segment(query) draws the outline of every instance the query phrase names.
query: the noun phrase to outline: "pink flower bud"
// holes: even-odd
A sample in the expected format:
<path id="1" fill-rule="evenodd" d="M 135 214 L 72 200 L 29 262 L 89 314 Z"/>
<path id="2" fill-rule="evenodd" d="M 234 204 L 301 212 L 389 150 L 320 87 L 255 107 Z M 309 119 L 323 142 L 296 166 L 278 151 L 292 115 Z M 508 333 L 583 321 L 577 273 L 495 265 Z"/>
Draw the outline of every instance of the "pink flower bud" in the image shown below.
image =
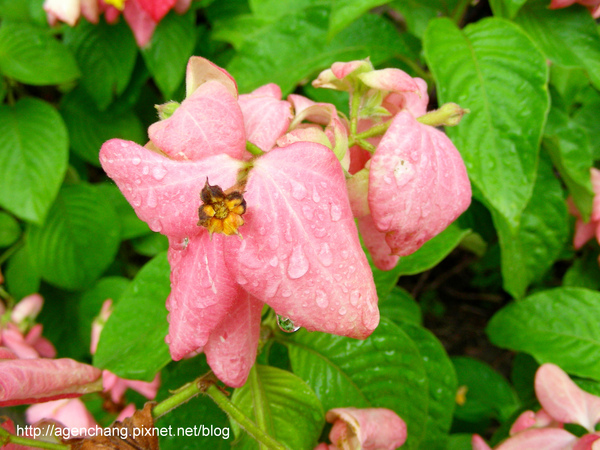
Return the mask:
<path id="1" fill-rule="evenodd" d="M 20 324 L 25 320 L 33 321 L 41 311 L 44 301 L 40 294 L 33 294 L 24 298 L 15 305 L 11 313 L 11 319 L 13 323 Z"/>

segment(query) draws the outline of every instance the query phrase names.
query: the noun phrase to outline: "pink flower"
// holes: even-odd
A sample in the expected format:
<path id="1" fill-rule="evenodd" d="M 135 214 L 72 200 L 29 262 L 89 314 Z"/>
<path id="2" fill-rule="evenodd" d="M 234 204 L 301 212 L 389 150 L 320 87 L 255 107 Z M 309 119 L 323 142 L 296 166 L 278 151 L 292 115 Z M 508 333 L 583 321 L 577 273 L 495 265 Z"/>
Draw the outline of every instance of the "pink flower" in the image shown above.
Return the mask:
<path id="1" fill-rule="evenodd" d="M 463 161 L 459 153 L 447 136 L 433 127 L 419 123 L 416 118 L 425 114 L 428 100 L 426 83 L 421 79 L 412 77 L 398 69 L 374 70 L 368 61 L 354 61 L 349 63 L 338 63 L 322 73 L 312 85 L 352 91 L 352 95 L 362 94 L 362 107 L 368 117 L 358 122 L 358 133 L 363 132 L 375 125 L 374 118 L 382 117 L 391 122 L 384 136 L 366 139 L 376 148 L 372 156 L 365 150 L 356 146 L 350 149 L 350 173 L 354 175 L 348 182 L 349 195 L 361 234 L 376 266 L 383 270 L 391 270 L 401 256 L 412 254 L 427 241 L 441 232 L 470 206 L 471 187 Z"/>
<path id="2" fill-rule="evenodd" d="M 96 421 L 87 409 L 84 403 L 78 398 L 72 399 L 64 399 L 41 403 L 30 406 L 26 411 L 26 415 L 27 423 L 34 424 L 44 419 L 57 421 L 63 426 L 67 428 L 88 428 L 96 426 Z"/>
<path id="3" fill-rule="evenodd" d="M 104 369 L 103 374 L 103 384 L 104 392 L 110 393 L 111 399 L 114 403 L 120 403 L 127 389 L 133 389 L 150 400 L 154 399 L 160 386 L 160 374 L 157 374 L 152 382 L 147 382 L 135 380 L 130 380 L 121 378 L 114 374 Z"/>
<path id="4" fill-rule="evenodd" d="M 504 450 L 536 448 L 552 450 L 572 449 L 583 450 L 592 450 L 592 443 L 600 439 L 600 434 L 595 432 L 595 426 L 600 420 L 600 397 L 588 393 L 582 390 L 556 365 L 547 363 L 539 367 L 535 379 L 535 393 L 543 409 L 536 413 L 527 411 L 520 415 L 511 428 L 510 437 L 494 448 L 498 450 Z M 580 438 L 561 428 L 564 423 L 579 424 L 590 432 Z M 491 449 L 480 436 L 474 435 L 472 442 L 474 450 L 486 450 Z"/>
<path id="5" fill-rule="evenodd" d="M 59 21 L 67 23 L 71 26 L 75 26 L 81 14 L 90 22 L 97 23 L 99 13 L 98 0 L 45 0 L 43 7 L 47 14 L 47 18 L 50 25 L 53 26 Z"/>
<path id="6" fill-rule="evenodd" d="M 170 118 L 152 125 L 149 130 L 151 142 L 144 148 L 130 141 L 112 140 L 103 145 L 100 156 L 103 169 L 113 178 L 140 218 L 169 238 L 172 290 L 167 302 L 170 326 L 167 339 L 173 359 L 178 360 L 192 352 L 204 351 L 211 367 L 218 377 L 231 386 L 241 386 L 245 381 L 256 354 L 262 305 L 266 302 L 279 314 L 308 329 L 361 338 L 367 337 L 376 327 L 379 319 L 372 276 L 360 245 L 347 198 L 343 172 L 334 154 L 324 146 L 308 142 L 297 142 L 253 158 L 245 149 L 246 131 L 259 127 L 245 123 L 230 76 L 206 60 L 197 58 L 190 61 L 187 78 L 197 85 Z M 216 233 L 210 237 L 207 230 L 197 225 L 199 207 L 204 204 L 199 195 L 208 178 L 212 187 L 235 188 L 241 182 L 246 208 L 240 238 Z M 281 113 L 274 120 L 289 121 L 289 109 L 280 107 L 276 88 L 268 87 L 242 100 L 246 105 L 259 96 L 265 97 Z M 283 126 L 253 136 L 265 147 L 270 147 Z M 189 71 L 208 73 L 206 77 L 194 76 Z"/>
<path id="7" fill-rule="evenodd" d="M 579 249 L 595 236 L 600 244 L 600 171 L 592 167 L 591 172 L 591 180 L 594 193 L 592 212 L 589 222 L 585 223 L 582 218 L 581 215 L 575 206 L 571 198 L 568 199 L 569 212 L 577 218 L 575 226 L 575 232 L 573 242 L 575 249 Z"/>
<path id="8" fill-rule="evenodd" d="M 600 17 L 600 0 L 552 0 L 550 5 L 550 9 L 555 9 L 564 8 L 576 3 L 586 6 L 595 19 L 596 18 Z"/>
<path id="9" fill-rule="evenodd" d="M 20 324 L 26 321 L 33 321 L 37 316 L 41 310 L 43 305 L 43 298 L 38 294 L 33 294 L 23 298 L 23 299 L 14 306 L 11 313 L 11 320 L 13 323 Z"/>
<path id="10" fill-rule="evenodd" d="M 379 408 L 358 409 L 354 408 L 336 408 L 327 412 L 326 417 L 327 421 L 333 424 L 329 437 L 332 443 L 331 445 L 322 443 L 314 450 L 345 450 L 393 450 L 403 445 L 406 440 L 407 434 L 406 424 L 398 415 L 389 409 Z"/>

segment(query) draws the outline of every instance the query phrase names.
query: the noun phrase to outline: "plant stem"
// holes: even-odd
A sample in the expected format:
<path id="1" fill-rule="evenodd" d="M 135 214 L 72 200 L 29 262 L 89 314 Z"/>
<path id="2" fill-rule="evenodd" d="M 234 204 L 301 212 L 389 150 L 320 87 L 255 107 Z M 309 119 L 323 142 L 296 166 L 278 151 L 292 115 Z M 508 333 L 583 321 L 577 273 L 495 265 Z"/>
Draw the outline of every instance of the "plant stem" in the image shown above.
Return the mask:
<path id="1" fill-rule="evenodd" d="M 3 446 L 10 443 L 26 446 L 48 449 L 53 450 L 69 450 L 70 446 L 62 444 L 51 443 L 33 439 L 26 438 L 14 435 L 10 433 L 6 430 L 0 426 L 0 444 Z"/>
<path id="2" fill-rule="evenodd" d="M 253 409 L 255 414 L 256 420 L 258 427 L 262 430 L 267 431 L 267 420 L 265 416 L 265 411 L 261 406 L 260 401 L 256 403 L 256 393 L 262 393 L 262 387 L 257 373 L 256 366 L 253 366 L 250 372 L 249 377 L 249 381 L 253 395 Z M 259 450 L 267 450 L 269 449 L 259 442 Z"/>
<path id="3" fill-rule="evenodd" d="M 264 152 L 257 146 L 249 141 L 246 141 L 246 150 L 253 155 L 258 156 L 262 155 Z"/>
<path id="4" fill-rule="evenodd" d="M 185 385 L 179 389 L 171 396 L 154 406 L 152 410 L 152 415 L 155 420 L 161 417 L 173 409 L 185 403 L 197 395 L 203 392 L 203 386 L 201 382 L 202 378 L 201 378 Z"/>
<path id="5" fill-rule="evenodd" d="M 206 391 L 206 393 L 222 410 L 226 412 L 229 417 L 234 420 L 249 434 L 260 443 L 270 449 L 281 450 L 288 450 L 287 448 L 267 434 L 252 421 L 223 394 L 216 385 L 210 385 Z"/>
<path id="6" fill-rule="evenodd" d="M 461 21 L 467 8 L 469 4 L 472 0 L 460 0 L 452 13 L 450 18 L 458 25 Z"/>

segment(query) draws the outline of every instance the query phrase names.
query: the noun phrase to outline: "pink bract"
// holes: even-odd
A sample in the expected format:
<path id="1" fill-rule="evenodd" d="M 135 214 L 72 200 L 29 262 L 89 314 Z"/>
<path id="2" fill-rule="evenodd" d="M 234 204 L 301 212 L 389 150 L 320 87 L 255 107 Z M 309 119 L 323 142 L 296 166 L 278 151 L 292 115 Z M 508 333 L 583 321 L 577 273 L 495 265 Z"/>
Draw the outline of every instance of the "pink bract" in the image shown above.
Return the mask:
<path id="1" fill-rule="evenodd" d="M 65 427 L 70 428 L 87 428 L 96 426 L 96 421 L 87 409 L 84 403 L 79 399 L 64 399 L 32 405 L 26 411 L 27 422 L 32 425 L 39 421 L 46 419 L 49 420 L 55 420 Z"/>

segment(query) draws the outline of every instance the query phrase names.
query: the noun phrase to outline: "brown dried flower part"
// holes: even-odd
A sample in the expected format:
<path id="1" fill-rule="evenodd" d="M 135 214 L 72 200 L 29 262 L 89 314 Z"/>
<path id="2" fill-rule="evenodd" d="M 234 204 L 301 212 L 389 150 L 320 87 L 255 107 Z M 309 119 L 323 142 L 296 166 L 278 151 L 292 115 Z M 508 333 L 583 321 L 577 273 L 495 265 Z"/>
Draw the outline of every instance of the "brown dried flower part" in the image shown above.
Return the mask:
<path id="1" fill-rule="evenodd" d="M 201 199 L 204 203 L 199 209 L 199 220 L 198 225 L 206 228 L 210 234 L 219 233 L 230 235 L 234 234 L 239 235 L 238 228 L 245 223 L 241 216 L 246 212 L 246 203 L 241 192 L 239 190 L 232 188 L 225 192 L 217 185 L 211 186 L 207 180 L 200 194 Z"/>
<path id="2" fill-rule="evenodd" d="M 154 421 L 152 417 L 152 409 L 155 404 L 154 402 L 147 402 L 142 410 L 136 411 L 133 416 L 126 419 L 122 422 L 116 422 L 107 429 L 107 432 L 89 438 L 64 440 L 64 443 L 69 444 L 73 450 L 105 450 L 109 449 L 124 450 L 159 450 L 158 435 L 154 426 Z"/>

